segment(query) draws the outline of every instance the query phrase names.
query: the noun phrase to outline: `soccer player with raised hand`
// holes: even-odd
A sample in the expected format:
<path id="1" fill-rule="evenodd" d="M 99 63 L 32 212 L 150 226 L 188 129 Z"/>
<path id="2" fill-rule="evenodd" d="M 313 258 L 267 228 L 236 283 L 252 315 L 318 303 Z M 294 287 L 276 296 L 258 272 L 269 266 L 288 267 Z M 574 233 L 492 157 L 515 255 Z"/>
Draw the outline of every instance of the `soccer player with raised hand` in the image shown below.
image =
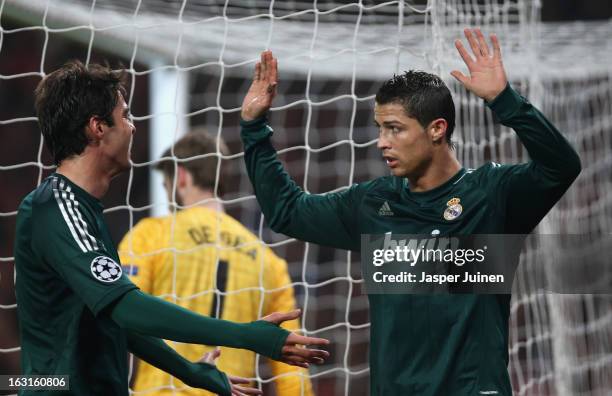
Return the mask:
<path id="1" fill-rule="evenodd" d="M 479 29 L 465 29 L 465 35 L 472 53 L 457 39 L 456 46 L 469 71 L 468 76 L 456 70 L 451 74 L 471 92 L 483 99 L 502 124 L 514 129 L 532 159 L 522 164 L 484 164 L 476 169 L 464 169 L 457 159 L 451 139 L 455 124 L 455 107 L 450 91 L 438 76 L 420 71 L 408 71 L 383 82 L 375 98 L 374 117 L 379 130 L 378 147 L 392 175 L 354 185 L 342 192 L 319 195 L 307 194 L 298 187 L 284 170 L 270 141 L 272 130 L 268 125 L 266 115 L 276 94 L 277 62 L 270 51 L 262 53 L 250 88 L 243 101 L 241 122 L 246 164 L 258 201 L 271 229 L 295 238 L 334 247 L 359 251 L 361 234 L 425 234 L 429 235 L 528 234 L 561 197 L 582 170 L 579 157 L 561 133 L 539 111 L 508 84 L 497 37 L 491 36 L 492 50 Z M 371 325 L 370 366 L 372 395 L 415 395 L 422 396 L 475 395 L 484 394 L 504 396 L 512 395 L 508 370 L 508 322 L 511 295 L 448 294 L 444 295 L 369 294 Z"/>
<path id="2" fill-rule="evenodd" d="M 24 199 L 17 214 L 15 248 L 16 292 L 21 340 L 22 375 L 69 375 L 70 391 L 61 394 L 86 395 L 128 395 L 127 351 L 168 372 L 189 385 L 204 388 L 222 395 L 258 394 L 257 390 L 241 386 L 243 379 L 231 379 L 208 363 L 188 361 L 171 349 L 163 340 L 248 349 L 276 360 L 302 367 L 321 362 L 329 355 L 326 351 L 298 347 L 306 345 L 326 345 L 328 340 L 302 336 L 280 328 L 279 324 L 299 317 L 299 311 L 272 314 L 251 323 L 236 323 L 203 316 L 141 292 L 122 271 L 120 260 L 104 219 L 101 199 L 105 194 L 113 177 L 130 167 L 130 142 L 135 129 L 126 103 L 122 74 L 99 65 L 70 62 L 43 78 L 36 90 L 36 108 L 44 140 L 58 168 Z"/>

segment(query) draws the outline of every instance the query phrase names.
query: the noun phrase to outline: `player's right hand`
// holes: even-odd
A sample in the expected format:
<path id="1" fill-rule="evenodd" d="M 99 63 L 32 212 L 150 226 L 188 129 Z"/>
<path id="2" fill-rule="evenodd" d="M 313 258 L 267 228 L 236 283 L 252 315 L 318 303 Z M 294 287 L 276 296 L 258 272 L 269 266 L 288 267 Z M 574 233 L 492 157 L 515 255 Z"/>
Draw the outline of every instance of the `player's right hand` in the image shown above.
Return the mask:
<path id="1" fill-rule="evenodd" d="M 276 94 L 277 80 L 277 59 L 273 57 L 272 53 L 270 50 L 262 52 L 260 61 L 256 65 L 252 83 L 243 101 L 241 113 L 242 120 L 249 121 L 256 119 L 265 114 L 269 109 Z"/>
<path id="2" fill-rule="evenodd" d="M 302 336 L 295 333 L 290 333 L 286 340 L 282 350 L 282 358 L 279 360 L 287 364 L 301 367 L 308 368 L 310 363 L 321 364 L 330 356 L 328 351 L 304 348 L 309 345 L 329 345 L 329 340 L 321 338 Z M 284 313 L 276 312 L 262 318 L 262 320 L 270 322 L 279 325 L 285 321 L 296 319 L 301 315 L 300 309 Z"/>

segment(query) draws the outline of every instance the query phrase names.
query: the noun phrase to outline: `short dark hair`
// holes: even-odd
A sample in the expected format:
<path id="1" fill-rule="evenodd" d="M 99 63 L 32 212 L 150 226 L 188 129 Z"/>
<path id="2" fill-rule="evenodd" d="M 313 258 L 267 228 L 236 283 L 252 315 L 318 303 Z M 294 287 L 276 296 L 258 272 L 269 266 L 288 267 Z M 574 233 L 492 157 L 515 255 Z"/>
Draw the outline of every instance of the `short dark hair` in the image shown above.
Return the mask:
<path id="1" fill-rule="evenodd" d="M 109 67 L 96 64 L 85 65 L 77 59 L 66 63 L 62 67 L 46 76 L 38 85 L 35 91 L 35 106 L 40 128 L 46 145 L 53 157 L 57 166 L 66 158 L 81 154 L 89 143 L 88 137 L 85 132 L 85 127 L 92 116 L 97 116 L 109 125 L 113 127 L 112 113 L 118 101 L 118 91 L 125 95 L 124 81 L 125 77 L 125 71 L 113 71 Z"/>
<path id="2" fill-rule="evenodd" d="M 224 194 L 224 182 L 227 172 L 222 167 L 218 183 L 216 178 L 217 172 L 217 168 L 220 157 L 216 155 L 203 156 L 203 155 L 217 152 L 217 140 L 219 144 L 219 150 L 221 155 L 228 155 L 229 151 L 223 139 L 211 136 L 205 129 L 197 128 L 183 136 L 163 153 L 162 157 L 175 157 L 171 159 L 163 159 L 156 165 L 156 169 L 162 172 L 165 177 L 173 182 L 175 175 L 175 164 L 183 167 L 192 175 L 195 185 L 203 189 L 214 190 L 216 181 L 218 195 Z"/>
<path id="3" fill-rule="evenodd" d="M 455 125 L 455 108 L 451 92 L 439 76 L 422 71 L 410 70 L 398 75 L 395 75 L 380 87 L 376 95 L 375 100 L 377 104 L 401 103 L 407 115 L 417 120 L 424 128 L 432 121 L 440 117 L 447 121 L 446 141 L 451 145 L 451 138 Z"/>

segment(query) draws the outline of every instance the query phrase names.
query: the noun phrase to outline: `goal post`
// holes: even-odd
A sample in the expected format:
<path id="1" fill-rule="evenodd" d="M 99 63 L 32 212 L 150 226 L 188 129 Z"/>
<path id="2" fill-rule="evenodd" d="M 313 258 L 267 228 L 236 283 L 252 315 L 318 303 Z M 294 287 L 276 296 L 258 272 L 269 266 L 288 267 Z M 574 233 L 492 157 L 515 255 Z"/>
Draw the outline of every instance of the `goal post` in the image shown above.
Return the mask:
<path id="1" fill-rule="evenodd" d="M 149 155 L 152 160 L 159 159 L 166 150 L 187 131 L 189 127 L 187 115 L 188 111 L 189 83 L 187 74 L 179 72 L 175 66 L 167 68 L 160 62 L 153 64 L 149 79 L 150 83 L 149 96 L 152 118 L 150 119 L 151 137 L 149 141 Z M 150 212 L 151 216 L 162 216 L 169 213 L 167 195 L 163 185 L 163 178 L 160 172 L 150 172 L 149 183 L 151 206 Z"/>

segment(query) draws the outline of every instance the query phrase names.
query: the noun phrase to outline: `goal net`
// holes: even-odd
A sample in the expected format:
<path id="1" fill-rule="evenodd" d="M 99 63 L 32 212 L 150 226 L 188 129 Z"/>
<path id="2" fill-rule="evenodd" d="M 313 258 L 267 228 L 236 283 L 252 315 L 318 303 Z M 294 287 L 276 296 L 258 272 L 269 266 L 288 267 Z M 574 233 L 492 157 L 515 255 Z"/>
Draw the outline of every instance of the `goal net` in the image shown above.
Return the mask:
<path id="1" fill-rule="evenodd" d="M 222 200 L 228 213 L 253 230 L 286 261 L 303 314 L 303 333 L 330 339 L 332 357 L 326 365 L 309 369 L 315 392 L 322 395 L 359 395 L 368 393 L 369 314 L 357 255 L 291 239 L 268 230 L 245 172 L 239 133 L 239 108 L 260 51 L 270 48 L 279 59 L 280 78 L 279 91 L 270 119 L 276 131 L 273 141 L 288 172 L 307 192 L 318 193 L 341 190 L 355 183 L 387 174 L 376 145 L 377 130 L 373 127 L 373 98 L 381 82 L 400 70 L 417 69 L 435 72 L 445 79 L 454 94 L 458 118 L 454 136 L 459 161 L 466 167 L 477 167 L 488 161 L 515 163 L 529 159 L 513 131 L 498 124 L 482 102 L 454 82 L 449 71 L 464 68 L 452 42 L 470 25 L 499 35 L 506 69 L 511 83 L 556 125 L 580 153 L 583 169 L 581 176 L 534 232 L 541 234 L 587 234 L 597 242 L 612 231 L 612 86 L 610 22 L 541 23 L 539 0 L 307 1 L 220 0 L 144 1 L 49 0 L 45 1 L 4 0 L 0 1 L 0 66 L 0 88 L 27 80 L 35 83 L 55 66 L 73 57 L 92 62 L 101 54 L 122 60 L 131 78 L 130 104 L 139 130 L 132 171 L 112 188 L 121 196 L 105 209 L 118 239 L 143 216 L 164 214 L 168 204 L 157 180 L 149 178 L 161 152 L 190 127 L 202 127 L 226 140 L 231 154 L 218 157 L 229 178 Z M 612 387 L 612 299 L 609 295 L 549 294 L 532 286 L 533 276 L 553 276 L 556 264 L 536 248 L 526 248 L 515 284 L 511 310 L 509 371 L 516 395 L 605 395 Z M 0 179 L 26 174 L 32 190 L 53 167 L 38 136 L 33 112 L 17 113 L 0 109 L 0 128 L 8 138 L 12 130 L 28 131 L 22 140 L 5 139 L 4 150 L 19 152 L 27 144 L 29 155 L 0 164 Z M 22 69 L 9 52 L 13 38 L 36 33 L 37 67 Z M 13 273 L 12 238 L 1 250 L 2 289 Z M 14 225 L 19 196 L 0 207 L 0 221 L 7 230 Z M 0 360 L 14 360 L 19 353 L 18 338 L 0 338 Z M 0 315 L 14 325 L 15 297 L 5 293 L 0 302 Z M 264 364 L 258 365 L 255 380 L 267 385 L 274 380 Z M 58 36 L 81 49 L 67 53 L 55 43 Z M 12 97 L 32 95 L 28 92 L 11 92 Z M 138 142 L 150 145 L 148 151 L 138 147 Z M 610 281 L 611 272 L 600 275 Z"/>

